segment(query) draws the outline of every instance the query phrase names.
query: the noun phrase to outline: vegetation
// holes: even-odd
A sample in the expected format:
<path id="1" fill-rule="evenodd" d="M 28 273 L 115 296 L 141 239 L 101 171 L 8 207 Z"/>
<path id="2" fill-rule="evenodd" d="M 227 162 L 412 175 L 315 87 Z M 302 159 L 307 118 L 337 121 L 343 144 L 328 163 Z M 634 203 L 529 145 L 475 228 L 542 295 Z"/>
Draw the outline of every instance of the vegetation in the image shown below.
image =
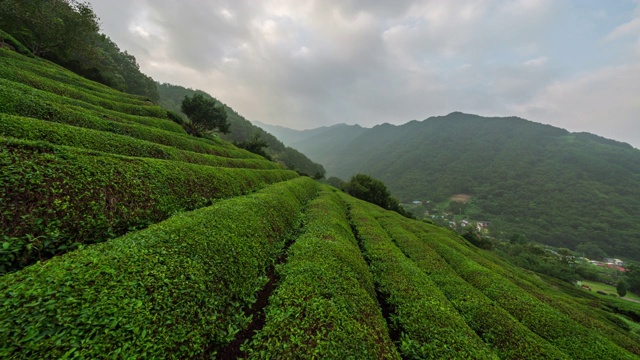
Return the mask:
<path id="1" fill-rule="evenodd" d="M 310 179 L 300 178 L 279 184 L 253 194 L 222 201 L 204 209 L 179 215 L 151 227 L 102 244 L 88 247 L 0 278 L 0 357 L 18 359 L 47 358 L 97 358 L 105 356 L 127 358 L 164 358 L 169 354 L 176 358 L 189 358 L 214 351 L 232 340 L 236 333 L 252 320 L 243 310 L 255 301 L 255 294 L 267 281 L 264 273 L 285 246 L 286 233 L 296 229 L 302 204 L 315 195 L 318 186 Z"/>
<path id="2" fill-rule="evenodd" d="M 381 312 L 377 303 L 371 275 L 361 254 L 346 217 L 346 208 L 337 195 L 325 189 L 308 207 L 302 234 L 290 249 L 287 263 L 278 269 L 282 282 L 271 298 L 266 311 L 266 321 L 263 329 L 256 334 L 247 350 L 249 358 L 356 358 L 399 359 L 398 355 L 391 341 Z"/>
<path id="3" fill-rule="evenodd" d="M 344 185 L 343 189 L 349 194 L 355 197 L 379 206 L 385 209 L 395 211 L 407 217 L 412 217 L 409 213 L 405 212 L 403 208 L 399 204 L 398 200 L 391 196 L 384 183 L 383 182 L 365 174 L 356 174 L 346 183 Z"/>
<path id="4" fill-rule="evenodd" d="M 325 171 L 322 165 L 313 162 L 302 153 L 290 147 L 286 147 L 279 140 L 269 133 L 254 125 L 228 106 L 223 104 L 229 124 L 229 133 L 220 135 L 222 138 L 229 141 L 244 147 L 255 149 L 257 154 L 261 155 L 265 154 L 274 161 L 281 163 L 288 168 L 317 179 L 324 177 Z M 189 89 L 175 85 L 165 83 L 157 85 L 160 95 L 159 104 L 165 108 L 175 112 L 186 116 L 181 110 L 180 105 L 185 96 L 191 96 L 199 94 L 206 98 L 222 103 L 203 91 Z M 258 144 L 254 141 L 259 138 Z M 268 145 L 263 147 L 263 142 Z"/>
<path id="5" fill-rule="evenodd" d="M 23 46 L 16 48 L 23 54 L 25 47 L 31 53 L 53 61 L 81 75 L 119 90 L 141 95 L 153 99 L 159 98 L 154 80 L 141 72 L 135 58 L 126 52 L 122 52 L 115 43 L 99 31 L 99 20 L 93 11 L 89 3 L 72 0 L 53 0 L 49 1 L 35 0 L 2 0 L 0 4 L 0 27 L 13 37 L 3 36 L 8 39 L 10 44 L 19 42 Z"/>
<path id="6" fill-rule="evenodd" d="M 157 108 L 138 96 L 122 93 L 81 78 L 50 62 L 2 48 L 0 60 L 17 71 L 0 70 L 0 220 L 0 358 L 252 358 L 490 358 L 545 359 L 594 358 L 634 359 L 640 356 L 640 305 L 614 296 L 595 295 L 560 280 L 519 268 L 446 228 L 412 220 L 313 181 L 218 138 L 196 138 L 183 132 L 180 115 Z M 623 278 L 633 288 L 637 283 L 638 268 L 632 264 Z M 509 246 L 528 246 L 521 236 L 515 236 Z M 563 249 L 556 258 L 575 266 Z"/>
<path id="7" fill-rule="evenodd" d="M 505 240 L 516 234 L 525 234 L 530 241 L 576 250 L 580 244 L 593 243 L 610 256 L 640 259 L 640 223 L 636 221 L 640 208 L 640 151 L 628 145 L 585 133 L 570 133 L 565 130 L 516 118 L 489 118 L 459 113 L 454 113 L 441 117 L 435 117 L 422 121 L 412 121 L 400 126 L 386 124 L 367 129 L 357 126 L 339 125 L 300 132 L 284 131 L 277 127 L 265 127 L 289 144 L 325 166 L 329 175 L 346 179 L 357 173 L 366 173 L 384 182 L 392 194 L 403 202 L 419 201 L 437 203 L 447 201 L 455 194 L 469 194 L 470 199 L 461 210 L 469 218 L 491 222 L 491 235 Z"/>
<path id="8" fill-rule="evenodd" d="M 186 95 L 181 104 L 181 111 L 187 115 L 187 116 L 198 129 L 202 131 L 217 131 L 223 133 L 229 133 L 229 125 L 227 121 L 227 114 L 221 106 L 217 106 L 215 100 L 209 98 L 205 98 L 202 94 L 197 93 L 190 97 Z"/>

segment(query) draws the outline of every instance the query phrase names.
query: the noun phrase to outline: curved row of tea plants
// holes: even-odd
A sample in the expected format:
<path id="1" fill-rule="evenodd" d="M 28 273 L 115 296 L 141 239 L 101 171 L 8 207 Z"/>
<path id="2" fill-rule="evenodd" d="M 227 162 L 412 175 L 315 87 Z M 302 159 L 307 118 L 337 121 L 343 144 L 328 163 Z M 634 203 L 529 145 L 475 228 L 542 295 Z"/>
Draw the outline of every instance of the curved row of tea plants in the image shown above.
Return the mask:
<path id="1" fill-rule="evenodd" d="M 569 359 L 569 357 L 553 346 L 512 317 L 509 313 L 464 280 L 428 245 L 428 241 L 438 241 L 442 237 L 450 236 L 445 228 L 430 233 L 425 239 L 418 237 L 419 232 L 409 230 L 402 225 L 408 223 L 400 217 L 388 212 L 379 212 L 375 215 L 397 245 L 424 273 L 428 275 L 462 316 L 470 327 L 487 343 L 491 345 L 500 358 L 509 359 Z"/>
<path id="2" fill-rule="evenodd" d="M 298 174 L 287 170 L 263 170 L 218 168 L 173 161 L 126 157 L 68 147 L 53 146 L 49 143 L 0 138 L 0 203 L 2 207 L 0 226 L 4 239 L 0 253 L 0 270 L 4 271 L 17 269 L 41 259 L 65 252 L 79 244 L 103 241 L 123 234 L 132 228 L 141 227 L 163 220 L 176 213 L 209 205 L 216 199 L 244 194 L 269 184 L 294 178 Z"/>
<path id="3" fill-rule="evenodd" d="M 394 245 L 386 232 L 372 214 L 380 209 L 375 206 L 344 196 L 350 208 L 350 216 L 364 253 L 372 272 L 378 289 L 390 307 L 391 326 L 393 331 L 400 333 L 399 348 L 403 358 L 430 359 L 453 358 L 486 359 L 496 359 L 497 357 L 467 324 L 457 311 L 427 275 L 423 272 Z"/>
<path id="4" fill-rule="evenodd" d="M 255 301 L 255 295 L 266 283 L 265 271 L 283 250 L 287 233 L 297 228 L 303 204 L 317 195 L 317 183 L 308 178 L 297 179 L 272 185 L 256 193 L 221 201 L 209 207 L 178 215 L 150 227 L 104 243 L 90 246 L 0 277 L 0 357 L 13 359 L 78 358 L 194 358 L 213 352 L 230 342 L 251 320 L 243 311 Z"/>
<path id="5" fill-rule="evenodd" d="M 287 262 L 278 268 L 282 282 L 271 297 L 267 308 L 265 325 L 244 349 L 249 358 L 277 359 L 308 358 L 399 359 L 398 355 L 389 337 L 385 322 L 378 306 L 372 280 L 366 264 L 360 253 L 346 217 L 346 208 L 337 195 L 325 189 L 307 208 L 303 233 L 289 249 Z"/>
<path id="6" fill-rule="evenodd" d="M 177 149 L 172 147 L 130 137 L 96 130 L 36 119 L 0 114 L 0 136 L 17 138 L 25 140 L 44 141 L 56 145 L 70 146 L 127 156 L 146 157 L 220 167 L 255 169 L 283 169 L 279 164 L 263 159 L 247 159 L 223 157 Z"/>
<path id="7" fill-rule="evenodd" d="M 600 334 L 584 327 L 549 305 L 539 300 L 504 277 L 491 271 L 457 251 L 451 240 L 441 242 L 433 241 L 428 244 L 449 263 L 462 278 L 484 294 L 534 332 L 573 358 L 600 358 L 635 359 L 636 357 L 620 347 L 607 338 L 605 334 Z"/>
<path id="8" fill-rule="evenodd" d="M 58 95 L 34 88 L 28 85 L 23 84 L 0 78 L 0 109 L 2 113 L 18 115 L 46 120 L 53 120 L 65 113 L 61 109 L 69 109 L 84 115 L 103 118 L 125 123 L 143 125 L 185 135 L 185 130 L 178 124 L 166 118 L 166 110 L 163 117 L 144 116 L 113 110 L 109 110 L 96 105 Z"/>
<path id="9" fill-rule="evenodd" d="M 144 96 L 126 93 L 117 90 L 100 83 L 90 80 L 72 72 L 65 68 L 52 62 L 36 57 L 27 57 L 6 49 L 0 49 L 0 62 L 4 65 L 16 64 L 21 69 L 48 79 L 72 86 L 78 89 L 92 94 L 121 102 L 126 102 L 139 105 L 144 104 L 150 99 Z"/>
<path id="10" fill-rule="evenodd" d="M 264 159 L 259 156 L 242 149 L 237 148 L 228 143 L 221 140 L 217 140 L 194 138 L 187 135 L 152 127 L 134 122 L 123 122 L 116 118 L 106 117 L 99 113 L 91 113 L 82 108 L 61 104 L 51 101 L 40 101 L 38 97 L 33 98 L 18 91 L 5 87 L 0 87 L 0 113 L 37 119 L 60 123 L 123 135 L 164 145 L 174 147 L 178 149 L 226 157 Z M 166 120 L 158 119 L 151 120 L 160 120 L 166 123 L 176 125 Z M 27 87 L 21 87 L 27 92 L 32 90 Z"/>
<path id="11" fill-rule="evenodd" d="M 136 106 L 153 107 L 152 103 L 141 99 L 137 99 L 117 94 L 105 93 L 83 88 L 73 85 L 69 85 L 59 81 L 50 79 L 35 72 L 30 68 L 25 67 L 23 61 L 6 57 L 0 53 L 0 77 L 9 80 L 25 84 L 35 88 L 63 96 L 83 101 L 109 109 L 114 110 L 127 112 L 131 107 Z M 162 113 L 154 109 L 157 114 Z"/>

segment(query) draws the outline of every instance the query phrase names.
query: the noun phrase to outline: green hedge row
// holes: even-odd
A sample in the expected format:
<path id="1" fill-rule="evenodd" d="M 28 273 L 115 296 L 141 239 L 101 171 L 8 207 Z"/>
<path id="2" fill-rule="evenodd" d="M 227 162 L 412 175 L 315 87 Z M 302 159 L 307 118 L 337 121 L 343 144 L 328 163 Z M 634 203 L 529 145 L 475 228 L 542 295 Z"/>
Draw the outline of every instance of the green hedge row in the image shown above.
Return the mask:
<path id="1" fill-rule="evenodd" d="M 283 250 L 288 233 L 299 226 L 299 216 L 303 203 L 313 198 L 317 191 L 317 183 L 308 178 L 298 178 L 290 181 L 272 185 L 256 193 L 218 202 L 210 207 L 178 215 L 150 227 L 104 243 L 90 246 L 4 276 L 0 277 L 0 357 L 16 359 L 82 358 L 147 359 L 170 358 L 176 359 L 202 358 L 229 343 L 252 319 L 243 312 L 256 300 L 256 293 L 266 282 L 265 271 Z"/>
<path id="2" fill-rule="evenodd" d="M 30 117 L 47 120 L 52 120 L 64 114 L 63 109 L 67 108 L 72 109 L 81 116 L 92 116 L 126 123 L 143 125 L 185 135 L 184 129 L 178 124 L 166 118 L 166 111 L 164 112 L 165 118 L 133 115 L 128 113 L 105 109 L 82 101 L 69 98 L 33 88 L 27 85 L 0 78 L 0 112 L 10 114 Z"/>
<path id="3" fill-rule="evenodd" d="M 21 69 L 42 77 L 78 88 L 91 94 L 109 99 L 138 105 L 145 104 L 149 99 L 144 96 L 126 93 L 122 92 L 110 87 L 87 79 L 61 66 L 49 61 L 37 57 L 29 58 L 12 51 L 4 49 L 0 49 L 0 64 L 5 65 L 18 65 Z"/>
<path id="4" fill-rule="evenodd" d="M 420 359 L 460 358 L 475 359 L 498 359 L 493 352 L 466 323 L 454 307 L 425 273 L 423 272 L 394 245 L 391 239 L 375 218 L 374 214 L 384 211 L 376 206 L 345 197 L 350 207 L 350 217 L 374 277 L 378 290 L 386 300 L 390 308 L 391 328 L 400 334 L 400 351 L 403 358 Z"/>
<path id="5" fill-rule="evenodd" d="M 15 60 L 7 58 L 0 58 L 0 77 L 9 80 L 27 85 L 45 91 L 93 104 L 108 109 L 120 111 L 124 109 L 130 109 L 137 107 L 155 108 L 152 102 L 139 99 L 133 99 L 127 96 L 118 96 L 114 94 L 101 93 L 73 85 L 68 85 L 60 81 L 50 79 L 46 77 L 30 71 L 29 67 L 25 65 L 23 61 Z M 156 108 L 153 112 L 157 112 Z M 131 112 L 136 113 L 137 111 Z"/>
<path id="6" fill-rule="evenodd" d="M 621 347 L 635 354 L 640 356 L 640 337 L 627 331 L 626 327 L 615 317 L 589 305 L 585 305 L 573 298 L 562 295 L 538 277 L 530 276 L 521 269 L 505 263 L 500 259 L 496 259 L 493 254 L 484 252 L 480 253 L 475 248 L 462 245 L 461 243 L 450 238 L 440 240 L 447 243 L 453 248 L 467 258 L 487 269 L 495 275 L 500 276 L 518 286 L 520 290 L 525 292 L 579 324 L 589 329 L 594 333 L 606 338 Z M 423 227 L 430 227 L 430 225 L 419 224 Z"/>
<path id="7" fill-rule="evenodd" d="M 0 271 L 15 270 L 43 258 L 65 252 L 79 244 L 98 242 L 121 235 L 132 229 L 161 221 L 176 213 L 209 205 L 214 199 L 235 196 L 252 191 L 271 183 L 287 180 L 297 176 L 296 172 L 285 170 L 261 170 L 217 168 L 172 161 L 125 157 L 67 147 L 59 147 L 44 143 L 0 138 L 0 206 L 3 211 L 0 220 L 0 236 L 4 237 L 0 253 Z"/>
<path id="8" fill-rule="evenodd" d="M 636 357 L 612 342 L 605 335 L 589 330 L 549 305 L 539 300 L 513 283 L 503 276 L 482 266 L 454 248 L 458 242 L 450 239 L 443 239 L 443 241 L 433 241 L 428 244 L 449 263 L 461 277 L 508 312 L 515 318 L 534 332 L 573 358 L 600 358 L 635 359 Z"/>
<path id="9" fill-rule="evenodd" d="M 30 50 L 25 47 L 22 43 L 18 41 L 12 36 L 4 31 L 0 29 L 0 43 L 7 44 L 14 48 L 16 52 L 29 57 L 34 57 Z M 3 51 L 10 51 L 9 49 L 5 49 L 1 47 L 0 48 Z"/>
<path id="10" fill-rule="evenodd" d="M 116 134 L 30 118 L 19 117 L 10 115 L 0 114 L 0 136 L 16 138 L 26 140 L 41 140 L 57 145 L 71 146 L 81 148 L 128 156 L 145 157 L 186 162 L 190 163 L 220 167 L 257 169 L 283 169 L 280 165 L 265 159 L 244 159 L 230 158 L 192 152 Z"/>
<path id="11" fill-rule="evenodd" d="M 230 144 L 221 140 L 214 140 L 195 138 L 187 135 L 141 125 L 137 123 L 125 122 L 118 118 L 106 118 L 100 113 L 93 114 L 81 108 L 57 103 L 53 101 L 45 101 L 37 96 L 30 96 L 31 89 L 26 86 L 26 91 L 22 92 L 0 86 L 0 113 L 28 117 L 113 133 L 148 141 L 184 150 L 220 156 L 238 158 L 264 159 L 262 157 L 242 149 L 237 148 Z"/>
<path id="12" fill-rule="evenodd" d="M 306 358 L 313 359 L 399 359 L 398 355 L 389 337 L 383 317 L 376 300 L 375 290 L 366 264 L 360 253 L 348 223 L 345 206 L 333 192 L 325 190 L 307 207 L 303 233 L 289 249 L 287 263 L 278 267 L 282 281 L 270 299 L 266 312 L 265 325 L 244 348 L 249 358 L 276 359 Z"/>
<path id="13" fill-rule="evenodd" d="M 446 229 L 437 229 L 422 238 L 418 236 L 421 232 L 414 230 L 408 230 L 405 225 L 409 222 L 399 215 L 395 216 L 391 212 L 376 216 L 383 227 L 388 231 L 394 242 L 422 271 L 428 275 L 449 300 L 469 325 L 486 343 L 491 344 L 500 358 L 511 359 L 570 359 L 567 355 L 563 353 L 520 323 L 507 312 L 475 288 L 461 278 L 427 243 L 450 236 Z"/>

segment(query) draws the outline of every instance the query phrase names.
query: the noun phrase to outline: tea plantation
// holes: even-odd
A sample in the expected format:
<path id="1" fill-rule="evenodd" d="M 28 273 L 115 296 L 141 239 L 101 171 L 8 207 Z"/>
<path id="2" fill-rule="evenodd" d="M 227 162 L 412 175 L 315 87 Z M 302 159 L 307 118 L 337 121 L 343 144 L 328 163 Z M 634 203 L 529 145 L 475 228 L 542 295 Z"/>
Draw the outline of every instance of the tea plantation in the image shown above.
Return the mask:
<path id="1" fill-rule="evenodd" d="M 344 359 L 637 359 L 640 355 L 640 337 L 606 301 L 513 266 L 474 246 L 450 230 L 407 218 L 352 197 L 221 140 L 191 137 L 172 119 L 176 116 L 142 97 L 123 93 L 82 78 L 50 62 L 0 48 L 0 345 L 0 359 L 156 359 L 161 358 Z M 631 302 L 624 312 L 640 312 Z"/>

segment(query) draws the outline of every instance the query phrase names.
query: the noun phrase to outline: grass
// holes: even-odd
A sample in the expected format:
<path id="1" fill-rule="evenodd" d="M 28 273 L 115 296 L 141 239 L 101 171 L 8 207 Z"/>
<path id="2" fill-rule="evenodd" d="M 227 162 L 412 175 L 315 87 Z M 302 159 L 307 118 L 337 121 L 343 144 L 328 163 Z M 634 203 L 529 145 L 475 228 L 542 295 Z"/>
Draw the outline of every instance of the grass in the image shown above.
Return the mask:
<path id="1" fill-rule="evenodd" d="M 596 293 L 598 291 L 602 291 L 608 294 L 612 294 L 618 297 L 616 287 L 604 283 L 582 280 L 582 284 L 588 286 L 592 289 L 591 293 L 598 296 L 604 296 Z M 620 299 L 628 299 L 635 300 L 640 302 L 640 296 L 630 292 L 627 292 L 626 296 Z M 583 291 L 588 291 L 587 289 Z"/>

